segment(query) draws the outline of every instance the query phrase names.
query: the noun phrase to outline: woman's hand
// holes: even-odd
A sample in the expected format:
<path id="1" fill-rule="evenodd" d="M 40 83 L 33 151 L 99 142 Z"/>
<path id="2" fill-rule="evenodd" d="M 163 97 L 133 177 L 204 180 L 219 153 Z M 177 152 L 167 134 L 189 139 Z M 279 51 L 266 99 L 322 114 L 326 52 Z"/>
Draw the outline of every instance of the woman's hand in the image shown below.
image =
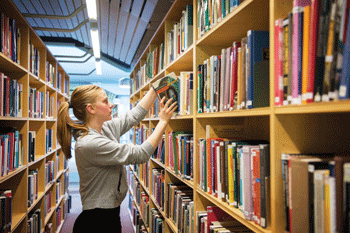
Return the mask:
<path id="1" fill-rule="evenodd" d="M 172 101 L 172 99 L 170 99 L 166 102 L 165 106 L 164 104 L 166 97 L 163 97 L 161 101 L 160 102 L 160 110 L 159 115 L 160 121 L 165 121 L 167 123 L 169 122 L 173 114 L 177 107 L 177 102 L 174 102 L 174 103 L 170 105 L 170 104 Z"/>

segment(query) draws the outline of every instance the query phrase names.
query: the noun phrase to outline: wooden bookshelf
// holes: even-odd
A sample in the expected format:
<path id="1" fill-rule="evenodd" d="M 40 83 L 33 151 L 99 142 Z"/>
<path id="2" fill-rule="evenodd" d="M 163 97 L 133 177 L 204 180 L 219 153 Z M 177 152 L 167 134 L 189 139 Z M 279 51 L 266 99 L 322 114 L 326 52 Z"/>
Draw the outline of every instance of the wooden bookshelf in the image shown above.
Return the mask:
<path id="1" fill-rule="evenodd" d="M 193 71 L 194 77 L 193 99 L 194 111 L 192 115 L 173 116 L 165 132 L 177 130 L 193 130 L 194 142 L 193 181 L 184 179 L 158 160 L 151 159 L 150 175 L 153 167 L 165 169 L 165 186 L 169 183 L 176 181 L 183 183 L 193 190 L 194 211 L 204 211 L 208 205 L 216 205 L 254 232 L 285 232 L 285 217 L 281 157 L 281 153 L 333 153 L 349 155 L 350 149 L 349 121 L 350 111 L 350 100 L 337 101 L 275 107 L 275 86 L 274 27 L 276 19 L 287 17 L 293 8 L 293 0 L 245 0 L 234 10 L 201 37 L 197 37 L 197 1 L 186 1 L 176 0 L 151 41 L 131 73 L 131 80 L 136 78 L 135 72 L 145 63 L 145 57 L 152 47 L 165 42 L 165 57 L 167 53 L 166 33 L 170 31 L 173 23 L 179 19 L 186 4 L 193 4 L 193 44 L 170 64 L 166 64 L 165 69 L 156 75 L 146 84 L 131 94 L 130 102 L 135 103 L 142 98 L 153 82 L 172 72 L 178 75 L 182 71 Z M 243 126 L 244 131 L 238 131 L 239 136 L 246 138 L 267 140 L 270 144 L 270 204 L 269 208 L 271 215 L 267 228 L 263 228 L 251 221 L 247 221 L 240 210 L 199 189 L 198 138 L 205 138 L 206 132 L 206 125 L 216 126 L 223 125 L 232 125 L 232 129 L 238 126 Z M 211 113 L 197 113 L 197 89 L 198 85 L 196 75 L 198 65 L 211 56 L 220 54 L 221 49 L 231 46 L 233 41 L 238 41 L 247 36 L 247 30 L 270 30 L 270 87 L 269 91 L 270 101 L 268 107 Z M 163 213 L 167 232 L 177 232 L 177 228 L 168 217 L 167 213 Z M 159 118 L 146 118 L 135 129 L 144 125 L 153 128 L 158 123 Z M 152 196 L 152 183 L 150 183 L 148 194 Z M 169 157 L 166 142 L 165 159 Z M 156 205 L 153 196 L 150 204 Z M 165 189 L 165 199 L 168 197 Z M 134 132 L 134 144 L 136 139 Z M 165 200 L 165 205 L 169 201 Z"/>
<path id="2" fill-rule="evenodd" d="M 7 56 L 0 52 L 0 72 L 9 78 L 15 80 L 22 85 L 22 116 L 0 116 L 0 123 L 1 127 L 11 127 L 16 128 L 22 136 L 23 158 L 22 164 L 15 170 L 0 178 L 0 190 L 12 190 L 12 223 L 11 232 L 27 232 L 27 223 L 33 211 L 40 209 L 41 215 L 42 233 L 47 223 L 52 223 L 54 232 L 59 232 L 62 226 L 64 219 L 63 208 L 68 197 L 67 192 L 64 188 L 69 186 L 65 182 L 64 175 L 68 174 L 67 163 L 62 151 L 56 139 L 57 123 L 57 101 L 67 101 L 69 98 L 68 94 L 69 86 L 69 77 L 39 37 L 21 14 L 15 5 L 11 0 L 3 0 L 0 4 L 0 11 L 9 17 L 15 20 L 20 33 L 20 45 L 19 63 L 13 61 Z M 28 112 L 30 111 L 29 102 L 30 88 L 35 88 L 39 91 L 44 93 L 42 117 L 30 117 Z M 28 205 L 28 189 L 29 183 L 28 178 L 30 170 L 38 170 L 38 188 L 37 197 L 29 207 Z M 38 62 L 39 66 L 38 75 L 35 75 L 30 69 L 30 43 L 32 43 L 39 52 L 40 58 Z M 29 151 L 28 147 L 29 131 L 36 131 L 35 156 L 35 161 L 28 162 Z M 49 161 L 55 161 L 54 176 L 52 182 L 45 186 L 45 164 Z M 46 81 L 46 63 L 48 60 L 55 70 L 55 80 L 54 85 L 50 84 Z M 45 217 L 45 196 L 50 191 L 52 192 L 51 201 L 51 210 Z M 52 130 L 52 148 L 49 150 L 46 149 L 47 140 L 46 131 L 48 129 Z M 46 101 L 47 94 L 52 100 L 52 109 L 51 116 L 46 116 L 46 108 L 48 104 Z M 56 187 L 56 181 L 61 181 L 61 189 L 58 202 L 56 204 L 56 192 L 60 192 Z M 56 211 L 59 206 L 62 212 L 61 216 L 60 225 L 58 225 Z M 57 77 L 58 71 L 62 77 L 60 85 L 57 84 Z"/>

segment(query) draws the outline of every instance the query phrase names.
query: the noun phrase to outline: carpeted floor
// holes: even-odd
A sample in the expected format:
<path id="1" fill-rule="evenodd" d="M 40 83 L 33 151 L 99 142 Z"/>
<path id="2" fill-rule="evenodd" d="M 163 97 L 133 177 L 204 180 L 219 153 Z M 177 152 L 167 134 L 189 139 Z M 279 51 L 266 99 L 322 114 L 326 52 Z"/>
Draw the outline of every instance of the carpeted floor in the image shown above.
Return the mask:
<path id="1" fill-rule="evenodd" d="M 74 223 L 76 219 L 81 212 L 82 210 L 80 196 L 78 192 L 71 192 L 72 200 L 72 207 L 70 212 L 68 215 L 60 232 L 63 233 L 72 233 Z M 134 231 L 132 226 L 131 217 L 128 210 L 128 201 L 129 199 L 128 194 L 126 198 L 124 200 L 121 205 L 121 212 L 120 214 L 123 233 L 133 233 Z"/>

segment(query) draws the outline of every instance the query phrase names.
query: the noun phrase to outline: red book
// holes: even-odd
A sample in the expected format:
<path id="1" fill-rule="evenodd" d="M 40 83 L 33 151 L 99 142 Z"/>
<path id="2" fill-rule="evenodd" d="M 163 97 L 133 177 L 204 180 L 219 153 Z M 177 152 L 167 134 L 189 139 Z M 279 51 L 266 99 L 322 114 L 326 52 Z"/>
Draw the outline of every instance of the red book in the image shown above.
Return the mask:
<path id="1" fill-rule="evenodd" d="M 207 232 L 210 232 L 210 226 L 213 221 L 236 221 L 236 220 L 220 208 L 216 206 L 207 206 Z"/>
<path id="2" fill-rule="evenodd" d="M 241 42 L 233 42 L 233 46 L 232 50 L 233 54 L 232 63 L 232 68 L 231 87 L 231 91 L 230 106 L 230 110 L 233 110 L 234 106 L 235 95 L 237 91 L 237 87 L 238 71 L 237 73 L 238 67 L 238 48 L 242 47 L 241 46 Z"/>
<path id="3" fill-rule="evenodd" d="M 311 13 L 310 30 L 309 51 L 309 64 L 307 89 L 306 100 L 307 103 L 312 103 L 314 98 L 313 94 L 314 92 L 315 73 L 316 71 L 316 58 L 317 42 L 319 27 L 319 18 L 320 4 L 320 0 L 312 0 L 311 7 Z"/>
<path id="4" fill-rule="evenodd" d="M 259 225 L 260 225 L 261 213 L 261 204 L 260 199 L 261 201 L 260 188 L 261 190 L 260 181 L 260 150 L 259 148 L 257 149 L 252 149 L 252 155 L 253 173 L 252 172 L 253 178 L 252 176 L 253 182 L 252 181 L 253 187 L 253 203 L 254 213 L 253 218 L 255 223 Z"/>
<path id="5" fill-rule="evenodd" d="M 283 47 L 283 19 L 279 19 L 275 21 L 275 33 L 274 37 L 275 43 L 275 91 L 275 105 L 278 106 L 282 106 L 283 104 L 283 86 L 284 88 L 283 81 L 283 57 L 282 59 L 283 53 L 282 51 Z"/>

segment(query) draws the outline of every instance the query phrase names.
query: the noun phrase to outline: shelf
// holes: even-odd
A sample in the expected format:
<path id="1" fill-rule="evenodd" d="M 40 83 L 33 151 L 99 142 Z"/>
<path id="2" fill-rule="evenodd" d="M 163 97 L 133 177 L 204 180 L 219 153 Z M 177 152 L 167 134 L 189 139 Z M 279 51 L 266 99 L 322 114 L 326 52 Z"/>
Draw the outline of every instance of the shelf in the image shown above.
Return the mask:
<path id="1" fill-rule="evenodd" d="M 334 113 L 345 112 L 349 113 L 350 111 L 350 100 L 338 100 L 340 101 L 328 102 L 313 103 L 302 105 L 297 105 L 285 106 L 275 107 L 275 114 L 308 114 L 329 113 Z"/>
<path id="2" fill-rule="evenodd" d="M 23 75 L 27 73 L 28 71 L 20 65 L 14 62 L 9 58 L 7 57 L 2 53 L 0 53 L 0 58 L 1 72 L 3 72 L 7 75 L 8 74 L 12 74 Z"/>
<path id="3" fill-rule="evenodd" d="M 228 205 L 227 203 L 222 201 L 211 195 L 203 191 L 199 188 L 196 189 L 199 194 L 207 199 L 214 204 L 222 209 L 234 218 L 240 222 L 247 227 L 255 232 L 269 233 L 272 232 L 268 229 L 265 229 L 259 226 L 252 221 L 249 221 L 245 219 L 243 214 L 241 210 L 238 209 Z"/>
<path id="4" fill-rule="evenodd" d="M 181 54 L 173 61 L 166 67 L 166 69 L 169 73 L 174 72 L 176 73 L 182 71 L 192 71 L 193 69 L 193 45 L 191 45 L 188 49 Z"/>
<path id="5" fill-rule="evenodd" d="M 15 170 L 16 171 L 9 172 L 9 174 L 5 176 L 0 178 L 0 183 L 2 183 L 11 178 L 15 176 L 26 169 L 28 167 L 24 165 L 22 165 L 22 166 Z"/>
<path id="6" fill-rule="evenodd" d="M 26 121 L 29 119 L 25 117 L 7 117 L 1 116 L 0 118 L 0 122 L 2 120 L 17 121 Z"/>
<path id="7" fill-rule="evenodd" d="M 19 226 L 21 222 L 25 220 L 26 216 L 26 213 L 22 213 L 18 214 L 14 213 L 12 215 L 12 221 L 11 232 L 14 232 L 18 226 Z"/>
<path id="8" fill-rule="evenodd" d="M 267 116 L 271 114 L 272 112 L 271 108 L 269 107 L 263 107 L 265 108 L 247 109 L 237 110 L 221 112 L 207 113 L 197 113 L 196 118 L 214 118 L 233 117 L 237 117 L 256 116 Z"/>
<path id="9" fill-rule="evenodd" d="M 167 218 L 166 217 L 166 221 L 173 232 L 177 233 L 178 231 L 177 227 L 175 225 L 172 221 L 171 219 Z"/>
<path id="10" fill-rule="evenodd" d="M 151 159 L 151 160 L 160 166 L 168 172 L 173 176 L 180 180 L 181 182 L 185 183 L 185 184 L 193 189 L 194 188 L 193 181 L 185 179 L 180 175 L 175 173 L 172 169 L 166 166 L 162 163 L 156 159 L 152 158 Z"/>
<path id="11" fill-rule="evenodd" d="M 207 32 L 200 38 L 197 40 L 196 44 L 199 46 L 208 46 L 225 47 L 232 46 L 233 41 L 240 41 L 243 37 L 247 37 L 247 30 L 269 30 L 269 0 L 244 0 L 235 10 L 229 14 L 224 18 L 216 25 Z M 234 29 L 239 28 L 239 31 Z"/>

